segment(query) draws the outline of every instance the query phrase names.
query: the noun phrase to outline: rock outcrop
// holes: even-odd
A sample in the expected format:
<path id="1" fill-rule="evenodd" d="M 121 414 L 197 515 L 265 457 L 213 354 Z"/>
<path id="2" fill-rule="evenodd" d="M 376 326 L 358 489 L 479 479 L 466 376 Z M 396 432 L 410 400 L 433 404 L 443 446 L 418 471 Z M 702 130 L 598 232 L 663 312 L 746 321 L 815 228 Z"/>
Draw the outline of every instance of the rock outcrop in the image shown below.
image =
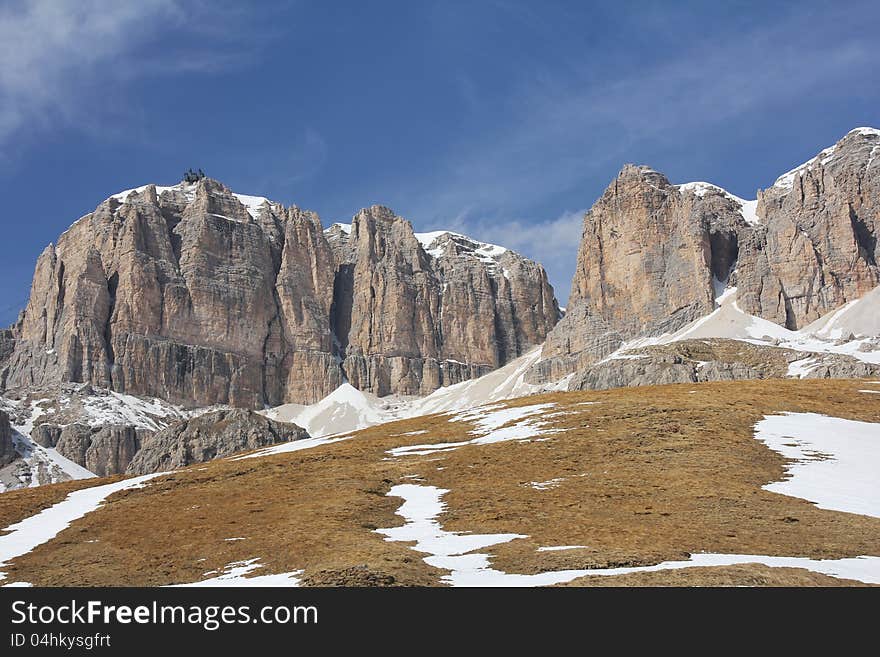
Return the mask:
<path id="1" fill-rule="evenodd" d="M 556 378 L 587 366 L 615 351 L 625 341 L 638 336 L 673 331 L 713 310 L 720 282 L 727 282 L 737 257 L 739 241 L 748 228 L 740 200 L 713 186 L 677 186 L 651 168 L 627 165 L 584 217 L 584 227 L 566 315 L 548 336 L 536 378 Z"/>
<path id="2" fill-rule="evenodd" d="M 727 286 L 736 286 L 738 309 L 795 330 L 861 296 L 880 284 L 878 229 L 880 209 L 880 130 L 861 128 L 852 131 L 816 158 L 779 178 L 773 186 L 758 193 L 758 201 L 745 201 L 707 183 L 672 184 L 661 174 L 646 167 L 626 166 L 584 217 L 584 229 L 566 315 L 547 337 L 542 360 L 532 369 L 530 381 L 548 381 L 591 367 L 631 339 L 671 332 L 714 311 L 716 298 Z M 607 370 L 639 370 L 640 364 L 607 364 Z M 633 380 L 637 374 L 628 371 L 614 376 L 620 380 Z M 675 376 L 657 372 L 648 379 Z"/>
<path id="3" fill-rule="evenodd" d="M 174 424 L 145 439 L 141 448 L 128 465 L 127 472 L 131 474 L 143 474 L 170 470 L 193 463 L 202 462 L 244 451 L 310 437 L 305 430 L 294 424 L 274 421 L 252 411 L 240 409 L 234 409 L 207 413 Z"/>
<path id="4" fill-rule="evenodd" d="M 191 406 L 219 404 L 255 408 L 290 402 L 314 403 L 347 379 L 372 394 L 423 394 L 493 369 L 541 342 L 560 316 L 543 268 L 511 252 L 449 237 L 429 253 L 406 221 L 379 205 L 358 213 L 348 231 L 339 226 L 324 232 L 316 214 L 233 192 L 215 180 L 162 188 L 150 185 L 113 196 L 77 222 L 39 256 L 27 308 L 10 336 L 1 341 L 0 384 L 8 389 L 47 386 L 72 381 Z"/>
<path id="5" fill-rule="evenodd" d="M 689 340 L 634 350 L 588 367 L 576 374 L 569 383 L 568 390 L 597 390 L 667 384 L 794 377 L 799 378 L 862 378 L 880 376 L 880 365 L 867 363 L 846 355 L 799 351 L 771 346 L 755 345 L 735 340 Z"/>
<path id="6" fill-rule="evenodd" d="M 54 446 L 58 453 L 99 476 L 105 476 L 124 473 L 141 446 L 142 441 L 150 432 L 128 425 L 107 425 L 100 427 L 91 427 L 80 424 L 71 424 L 60 429 Z M 57 427 L 41 425 L 40 439 L 55 435 Z"/>
<path id="7" fill-rule="evenodd" d="M 8 414 L 0 410 L 0 467 L 6 466 L 14 461 L 18 456 L 12 438 L 12 432 Z"/>
<path id="8" fill-rule="evenodd" d="M 410 223 L 383 207 L 375 206 L 356 215 L 349 234 L 336 234 L 333 244 L 339 266 L 332 314 L 334 334 L 339 337 L 343 368 L 352 386 L 382 396 L 394 392 L 411 395 L 425 395 L 442 386 L 483 375 L 541 343 L 558 318 L 558 307 L 542 267 L 500 247 L 483 244 L 454 233 L 414 234 Z"/>
<path id="9" fill-rule="evenodd" d="M 2 377 L 2 371 L 6 368 L 4 367 L 14 351 L 15 343 L 14 331 L 11 329 L 2 329 L 0 332 L 0 377 Z M 0 378 L 0 385 L 2 385 L 2 378 Z"/>
<path id="10" fill-rule="evenodd" d="M 771 320 L 792 330 L 799 329 L 825 314 L 865 294 L 880 283 L 880 245 L 877 238 L 880 231 L 880 156 L 880 130 L 861 128 L 850 132 L 834 146 L 824 150 L 812 160 L 780 177 L 772 187 L 758 193 L 758 214 L 762 222 L 742 245 L 738 267 L 738 302 L 743 311 Z"/>

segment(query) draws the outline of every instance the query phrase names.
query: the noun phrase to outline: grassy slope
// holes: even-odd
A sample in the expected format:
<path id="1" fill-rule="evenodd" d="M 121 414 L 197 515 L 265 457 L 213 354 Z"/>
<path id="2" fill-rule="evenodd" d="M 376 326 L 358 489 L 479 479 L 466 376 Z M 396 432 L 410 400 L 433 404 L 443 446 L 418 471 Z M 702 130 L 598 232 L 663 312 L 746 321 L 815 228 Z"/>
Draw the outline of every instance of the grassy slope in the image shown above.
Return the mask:
<path id="1" fill-rule="evenodd" d="M 420 477 L 423 483 L 450 489 L 442 525 L 449 531 L 528 534 L 528 538 L 490 548 L 494 566 L 509 572 L 531 573 L 554 569 L 646 565 L 700 551 L 835 558 L 876 553 L 880 544 L 880 519 L 818 509 L 805 501 L 764 491 L 760 486 L 782 478 L 784 460 L 752 437 L 752 427 L 763 415 L 782 411 L 815 412 L 852 419 L 880 422 L 880 396 L 857 392 L 866 385 L 858 381 L 776 380 L 648 387 L 597 392 L 559 393 L 513 400 L 511 406 L 551 401 L 568 413 L 552 419 L 553 426 L 565 430 L 546 441 L 470 446 L 446 453 L 388 459 L 386 450 L 395 446 L 469 439 L 469 425 L 433 415 L 362 430 L 354 439 L 301 452 L 237 461 L 222 460 L 189 468 L 151 482 L 146 488 L 115 494 L 105 506 L 78 521 L 54 539 L 4 567 L 10 578 L 40 585 L 156 585 L 201 580 L 205 572 L 257 556 L 265 566 L 257 574 L 304 569 L 306 584 L 435 584 L 444 572 L 428 566 L 405 544 L 387 542 L 372 529 L 403 524 L 395 512 L 401 500 L 384 495 L 392 485 Z M 795 569 L 738 566 L 580 580 L 577 584 L 827 584 L 841 581 Z M 73 488 L 108 481 L 102 480 L 0 494 L 0 521 L 21 519 L 60 499 Z M 537 546 L 586 544 L 587 549 L 537 553 Z M 563 478 L 556 488 L 535 491 L 528 483 Z M 399 435 L 424 428 L 430 433 L 412 436 Z"/>

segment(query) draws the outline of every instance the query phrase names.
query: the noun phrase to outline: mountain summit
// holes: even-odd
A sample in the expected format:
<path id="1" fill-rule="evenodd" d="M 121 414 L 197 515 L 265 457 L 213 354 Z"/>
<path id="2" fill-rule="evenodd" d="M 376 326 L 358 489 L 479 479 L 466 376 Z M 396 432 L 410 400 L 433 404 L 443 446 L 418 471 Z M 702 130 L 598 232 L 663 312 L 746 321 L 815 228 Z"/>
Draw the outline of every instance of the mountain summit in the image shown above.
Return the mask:
<path id="1" fill-rule="evenodd" d="M 417 395 L 484 374 L 541 343 L 561 314 L 543 267 L 511 251 L 448 233 L 429 239 L 415 234 L 410 223 L 381 205 L 360 211 L 349 226 L 338 224 L 324 231 L 317 214 L 255 196 L 237 194 L 219 182 L 208 178 L 163 188 L 152 184 L 114 194 L 74 224 L 38 258 L 28 306 L 4 344 L 0 386 L 13 389 L 81 381 L 120 392 L 156 397 L 190 406 L 221 404 L 258 408 L 289 402 L 310 403 L 320 400 L 345 381 L 375 395 Z"/>
<path id="2" fill-rule="evenodd" d="M 758 192 L 756 201 L 741 199 L 712 184 L 702 182 L 674 185 L 662 174 L 648 167 L 626 165 L 584 217 L 584 229 L 566 315 L 550 334 L 534 375 L 538 379 L 554 379 L 591 366 L 635 339 L 671 334 L 714 311 L 726 289 L 734 290 L 736 309 L 794 332 L 848 303 L 855 301 L 880 284 L 879 248 L 880 214 L 880 130 L 859 127 L 809 161 L 780 176 L 770 188 Z"/>

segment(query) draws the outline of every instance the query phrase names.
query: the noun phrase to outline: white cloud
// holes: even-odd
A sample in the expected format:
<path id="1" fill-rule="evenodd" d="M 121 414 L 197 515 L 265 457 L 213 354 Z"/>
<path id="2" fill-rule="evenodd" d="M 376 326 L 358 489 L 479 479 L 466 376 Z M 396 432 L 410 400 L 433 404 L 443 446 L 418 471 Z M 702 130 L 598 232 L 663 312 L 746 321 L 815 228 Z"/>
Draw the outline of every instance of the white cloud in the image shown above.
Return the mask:
<path id="1" fill-rule="evenodd" d="M 145 27 L 158 18 L 174 19 L 177 13 L 173 0 L 150 0 L 110 3 L 87 0 L 75 2 L 61 2 L 50 0 L 34 0 L 29 2 L 7 4 L 0 13 L 0 140 L 4 140 L 28 123 L 47 123 L 69 114 L 79 81 L 84 77 L 93 75 L 97 66 L 111 63 L 117 57 L 133 48 L 143 37 Z"/>
<path id="2" fill-rule="evenodd" d="M 98 130 L 110 130 L 109 126 L 102 125 L 102 113 L 122 112 L 137 115 L 136 108 L 125 107 L 124 83 L 147 76 L 220 69 L 242 59 L 242 48 L 223 48 L 231 43 L 240 47 L 246 20 L 231 20 L 242 13 L 235 6 L 215 4 L 209 7 L 200 0 L 75 0 L 30 0 L 7 3 L 0 7 L 0 144 L 27 131 L 43 129 L 62 123 L 88 131 L 91 124 Z M 187 36 L 167 48 L 149 47 L 168 35 Z"/>

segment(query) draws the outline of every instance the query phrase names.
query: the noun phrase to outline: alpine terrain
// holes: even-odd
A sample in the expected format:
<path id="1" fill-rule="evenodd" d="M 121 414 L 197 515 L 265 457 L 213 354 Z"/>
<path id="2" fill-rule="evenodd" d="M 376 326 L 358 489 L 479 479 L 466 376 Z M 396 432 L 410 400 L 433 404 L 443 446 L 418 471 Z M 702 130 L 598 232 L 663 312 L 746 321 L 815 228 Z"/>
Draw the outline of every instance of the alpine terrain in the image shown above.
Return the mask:
<path id="1" fill-rule="evenodd" d="M 747 200 L 708 182 L 674 183 L 653 168 L 627 164 L 585 215 L 571 294 L 563 314 L 542 266 L 506 248 L 447 231 L 420 233 L 387 207 L 373 206 L 325 229 L 316 213 L 234 192 L 218 181 L 201 177 L 163 188 L 152 184 L 112 195 L 39 254 L 28 303 L 15 324 L 0 335 L 0 521 L 0 583 L 22 585 L 540 586 L 559 585 L 880 585 L 880 130 L 857 127 Z"/>

